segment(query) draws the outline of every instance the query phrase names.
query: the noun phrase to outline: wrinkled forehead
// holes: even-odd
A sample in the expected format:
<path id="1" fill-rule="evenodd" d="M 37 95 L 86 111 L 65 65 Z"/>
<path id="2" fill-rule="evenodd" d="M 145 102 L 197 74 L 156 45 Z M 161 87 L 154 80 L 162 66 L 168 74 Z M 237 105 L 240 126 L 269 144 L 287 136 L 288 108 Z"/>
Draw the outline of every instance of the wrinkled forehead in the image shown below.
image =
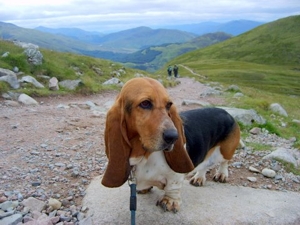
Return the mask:
<path id="1" fill-rule="evenodd" d="M 159 81 L 149 78 L 134 78 L 126 83 L 123 87 L 120 94 L 124 97 L 129 100 L 133 100 L 137 101 L 148 100 L 155 101 L 159 100 L 165 102 L 170 101 L 168 93 L 161 83 Z"/>

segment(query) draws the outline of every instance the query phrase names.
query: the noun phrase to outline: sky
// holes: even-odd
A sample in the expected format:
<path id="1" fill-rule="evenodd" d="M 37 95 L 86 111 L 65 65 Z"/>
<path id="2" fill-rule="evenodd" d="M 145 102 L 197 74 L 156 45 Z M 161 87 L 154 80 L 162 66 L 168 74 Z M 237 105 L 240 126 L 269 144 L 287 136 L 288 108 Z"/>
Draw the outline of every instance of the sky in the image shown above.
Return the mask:
<path id="1" fill-rule="evenodd" d="M 0 21 L 14 24 L 21 27 L 28 28 L 34 28 L 39 26 L 43 26 L 51 28 L 78 28 L 89 31 L 96 31 L 105 33 L 118 31 L 143 26 L 147 26 L 153 28 L 157 28 L 169 25 L 199 23 L 211 21 L 224 23 L 229 21 L 242 19 L 263 22 L 270 22 L 275 20 L 293 15 L 300 15 L 300 0 L 174 0 L 170 1 L 152 0 L 39 0 L 0 0 Z"/>

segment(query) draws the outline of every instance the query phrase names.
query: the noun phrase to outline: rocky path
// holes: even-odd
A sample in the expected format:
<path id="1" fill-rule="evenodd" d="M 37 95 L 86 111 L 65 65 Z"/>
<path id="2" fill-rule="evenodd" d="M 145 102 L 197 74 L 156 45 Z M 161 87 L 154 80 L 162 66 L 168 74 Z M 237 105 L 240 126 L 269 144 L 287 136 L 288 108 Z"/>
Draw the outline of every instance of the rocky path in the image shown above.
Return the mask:
<path id="1" fill-rule="evenodd" d="M 101 94 L 90 96 L 74 96 L 54 97 L 35 99 L 41 104 L 37 106 L 22 106 L 0 99 L 0 106 L 0 225 L 7 224 L 7 219 L 15 219 L 31 224 L 35 221 L 41 220 L 50 221 L 49 224 L 66 224 L 73 225 L 83 221 L 81 224 L 89 224 L 89 219 L 84 220 L 85 214 L 88 210 L 88 205 L 82 206 L 82 200 L 86 193 L 86 189 L 94 177 L 102 174 L 105 166 L 106 160 L 104 149 L 103 135 L 105 122 L 105 113 L 111 105 L 117 94 L 114 90 Z M 281 191 L 289 191 L 300 192 L 299 185 L 299 177 L 285 172 L 281 164 L 274 161 L 261 159 L 269 152 L 258 152 L 247 149 L 237 151 L 230 170 L 229 185 L 243 186 Z M 191 104 L 182 105 L 183 100 L 196 101 L 202 101 L 214 105 L 224 105 L 225 103 L 221 96 L 205 96 L 200 99 L 200 94 L 209 88 L 189 78 L 179 78 L 181 84 L 168 90 L 179 110 L 184 110 L 199 107 L 199 105 Z M 292 146 L 292 142 L 261 132 L 260 134 L 250 135 L 249 141 L 260 141 L 259 137 L 263 136 L 264 140 L 269 140 L 277 146 Z M 278 173 L 276 178 L 266 178 L 262 174 L 249 171 L 249 166 L 253 166 L 260 171 L 266 167 L 273 169 Z M 250 181 L 248 177 L 255 177 Z M 37 205 L 43 205 L 36 209 Z"/>

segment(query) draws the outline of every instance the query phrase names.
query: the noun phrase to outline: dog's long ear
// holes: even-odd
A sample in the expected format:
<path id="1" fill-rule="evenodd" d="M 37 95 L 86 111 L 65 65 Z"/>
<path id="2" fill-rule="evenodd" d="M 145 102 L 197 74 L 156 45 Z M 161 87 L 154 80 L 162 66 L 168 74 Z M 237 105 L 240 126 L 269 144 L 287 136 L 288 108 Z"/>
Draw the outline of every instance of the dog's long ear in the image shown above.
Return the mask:
<path id="1" fill-rule="evenodd" d="M 113 106 L 108 112 L 106 120 L 105 137 L 105 148 L 106 154 L 108 158 L 108 164 L 106 170 L 102 179 L 102 184 L 107 187 L 118 187 L 125 183 L 128 178 L 131 169 L 129 159 L 131 151 L 131 147 L 129 141 L 128 142 L 126 123 L 124 117 L 124 109 L 121 100 L 119 98 Z"/>
<path id="2" fill-rule="evenodd" d="M 170 116 L 174 124 L 177 129 L 179 137 L 177 141 L 175 142 L 173 150 L 169 152 L 164 152 L 168 165 L 170 166 L 173 171 L 180 173 L 186 173 L 192 171 L 194 168 L 193 164 L 185 148 L 185 144 L 186 140 L 184 134 L 182 121 L 177 111 L 175 106 L 172 106 L 170 110 Z"/>

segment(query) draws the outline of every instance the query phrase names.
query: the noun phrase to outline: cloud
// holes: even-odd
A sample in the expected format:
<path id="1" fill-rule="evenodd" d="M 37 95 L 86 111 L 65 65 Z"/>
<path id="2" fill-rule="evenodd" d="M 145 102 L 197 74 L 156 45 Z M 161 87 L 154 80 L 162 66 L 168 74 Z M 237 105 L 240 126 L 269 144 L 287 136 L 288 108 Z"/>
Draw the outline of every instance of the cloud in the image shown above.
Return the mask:
<path id="1" fill-rule="evenodd" d="M 106 30 L 115 30 L 126 29 L 139 26 L 155 26 L 167 24 L 173 24 L 198 23 L 206 21 L 214 21 L 223 22 L 240 19 L 246 19 L 266 22 L 292 15 L 300 14 L 300 5 L 299 0 L 275 0 L 271 1 L 267 0 L 217 0 L 211 1 L 191 0 L 187 1 L 177 0 L 170 1 L 152 0 L 151 1 L 129 0 L 100 1 L 94 0 L 45 0 L 41 1 L 31 0 L 22 1 L 24 0 L 5 1 L 0 0 L 0 21 L 10 22 L 20 26 L 32 28 L 42 25 L 55 28 L 62 27 L 78 27 L 84 29 L 101 31 Z"/>

